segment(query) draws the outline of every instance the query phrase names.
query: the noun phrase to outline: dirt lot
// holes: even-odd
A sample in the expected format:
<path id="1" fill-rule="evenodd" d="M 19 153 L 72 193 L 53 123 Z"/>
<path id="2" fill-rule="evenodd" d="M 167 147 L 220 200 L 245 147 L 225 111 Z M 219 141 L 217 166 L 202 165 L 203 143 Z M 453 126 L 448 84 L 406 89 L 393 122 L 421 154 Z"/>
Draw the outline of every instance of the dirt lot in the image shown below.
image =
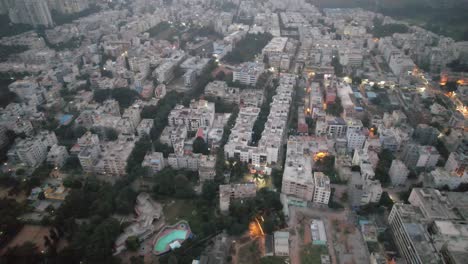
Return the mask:
<path id="1" fill-rule="evenodd" d="M 324 221 L 326 231 L 328 252 L 331 258 L 332 264 L 352 264 L 369 263 L 369 254 L 361 234 L 352 221 L 353 218 L 349 210 L 337 211 L 333 211 L 326 208 L 304 208 L 290 207 L 290 211 L 289 226 L 295 229 L 296 233 L 291 235 L 291 245 L 290 250 L 291 260 L 291 264 L 300 264 L 302 259 L 307 259 L 305 252 L 314 252 L 319 247 L 310 247 L 310 231 L 308 226 L 312 218 L 321 219 Z M 327 251 L 323 247 L 320 251 Z M 307 249 L 306 251 L 300 249 Z"/>
<path id="2" fill-rule="evenodd" d="M 26 242 L 31 242 L 37 245 L 39 251 L 41 251 L 45 250 L 44 241 L 44 236 L 48 236 L 50 227 L 39 226 L 33 225 L 25 225 L 12 241 L 2 250 L 2 254 L 7 248 L 21 245 Z"/>
<path id="3" fill-rule="evenodd" d="M 0 190 L 0 198 L 9 198 L 14 199 L 18 202 L 24 202 L 27 198 L 26 194 L 23 192 L 20 193 L 13 196 L 9 196 L 8 193 L 11 189 L 12 188 L 7 188 L 1 187 Z"/>

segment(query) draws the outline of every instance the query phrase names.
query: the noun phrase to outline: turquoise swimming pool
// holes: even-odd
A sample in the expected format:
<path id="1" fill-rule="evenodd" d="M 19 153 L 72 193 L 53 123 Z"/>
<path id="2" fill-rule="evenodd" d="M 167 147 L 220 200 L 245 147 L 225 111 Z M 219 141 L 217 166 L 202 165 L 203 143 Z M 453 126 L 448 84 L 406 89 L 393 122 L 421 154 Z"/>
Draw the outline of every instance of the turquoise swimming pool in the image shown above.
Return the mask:
<path id="1" fill-rule="evenodd" d="M 187 237 L 188 230 L 183 230 L 176 229 L 169 231 L 169 232 L 158 239 L 155 244 L 154 249 L 155 252 L 163 252 L 168 251 L 169 244 L 170 244 L 175 241 L 180 240 L 185 240 Z"/>

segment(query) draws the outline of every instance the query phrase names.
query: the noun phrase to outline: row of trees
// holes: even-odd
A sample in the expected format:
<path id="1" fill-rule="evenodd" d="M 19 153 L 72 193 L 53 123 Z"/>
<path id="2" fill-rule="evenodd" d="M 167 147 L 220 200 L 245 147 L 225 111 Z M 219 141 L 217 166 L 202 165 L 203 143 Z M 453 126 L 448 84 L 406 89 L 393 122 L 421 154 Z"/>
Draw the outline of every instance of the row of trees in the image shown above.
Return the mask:
<path id="1" fill-rule="evenodd" d="M 252 61 L 256 55 L 260 53 L 261 51 L 272 38 L 272 35 L 268 33 L 262 33 L 252 34 L 248 33 L 245 38 L 238 42 L 233 50 L 224 57 L 224 60 L 229 63 L 237 64 L 248 61 Z"/>
<path id="2" fill-rule="evenodd" d="M 73 188 L 65 200 L 61 207 L 57 210 L 53 224 L 57 229 L 59 233 L 70 242 L 68 246 L 58 253 L 54 258 L 67 259 L 63 263 L 69 262 L 76 263 L 80 261 L 84 261 L 90 263 L 111 263 L 115 260 L 112 254 L 112 249 L 116 238 L 121 232 L 123 227 L 118 221 L 110 216 L 114 214 L 127 214 L 132 213 L 135 199 L 137 194 L 128 184 L 130 182 L 125 178 L 121 180 L 113 185 L 100 181 L 93 177 L 90 177 L 80 184 L 76 184 L 76 179 L 70 186 Z M 79 224 L 77 224 L 77 219 L 86 219 Z"/>
<path id="3" fill-rule="evenodd" d="M 238 116 L 239 110 L 238 108 L 235 108 L 233 112 L 231 114 L 225 126 L 224 125 L 223 133 L 219 148 L 217 149 L 216 158 L 216 178 L 218 182 L 222 182 L 224 179 L 224 173 L 226 169 L 224 147 L 228 140 L 231 133 L 231 129 L 234 127 L 236 120 Z"/>
<path id="4" fill-rule="evenodd" d="M 390 178 L 388 174 L 392 161 L 394 158 L 393 154 L 390 150 L 384 149 L 379 153 L 379 161 L 376 168 L 375 173 L 375 178 L 379 180 L 383 186 L 388 186 L 390 183 Z"/>
<path id="5" fill-rule="evenodd" d="M 10 55 L 21 53 L 29 49 L 28 48 L 28 47 L 24 45 L 6 45 L 0 44 L 0 61 L 6 61 Z"/>
<path id="6" fill-rule="evenodd" d="M 395 23 L 383 24 L 383 21 L 377 18 L 374 18 L 374 26 L 372 30 L 372 33 L 374 37 L 378 37 L 379 38 L 384 37 L 391 36 L 396 33 L 407 33 L 409 29 L 408 28 L 405 24 L 397 24 Z"/>
<path id="7" fill-rule="evenodd" d="M 341 101 L 342 100 L 338 97 L 336 97 L 335 102 L 332 104 L 327 104 L 326 114 L 327 112 L 327 114 L 339 117 L 343 112 L 344 110 Z"/>
<path id="8" fill-rule="evenodd" d="M 133 104 L 135 100 L 139 98 L 139 94 L 134 90 L 126 88 L 117 88 L 115 89 L 98 89 L 94 91 L 93 98 L 96 102 L 101 103 L 108 99 L 115 99 L 119 104 L 121 108 L 127 108 Z"/>
<path id="9" fill-rule="evenodd" d="M 253 126 L 252 143 L 252 145 L 256 146 L 261 138 L 261 135 L 265 127 L 265 123 L 267 122 L 270 111 L 270 105 L 276 92 L 276 89 L 277 85 L 271 85 L 267 87 L 266 87 L 264 91 L 265 91 L 265 100 L 264 100 L 260 109 L 260 112 Z"/>

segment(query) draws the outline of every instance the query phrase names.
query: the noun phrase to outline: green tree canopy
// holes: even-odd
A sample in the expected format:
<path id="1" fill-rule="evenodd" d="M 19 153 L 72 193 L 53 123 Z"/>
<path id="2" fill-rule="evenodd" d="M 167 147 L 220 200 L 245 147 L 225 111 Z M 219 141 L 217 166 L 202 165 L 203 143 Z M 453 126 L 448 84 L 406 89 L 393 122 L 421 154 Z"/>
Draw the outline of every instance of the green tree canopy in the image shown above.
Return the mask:
<path id="1" fill-rule="evenodd" d="M 202 137 L 198 137 L 194 140 L 193 145 L 193 153 L 199 153 L 204 155 L 208 155 L 209 154 L 208 145 Z"/>

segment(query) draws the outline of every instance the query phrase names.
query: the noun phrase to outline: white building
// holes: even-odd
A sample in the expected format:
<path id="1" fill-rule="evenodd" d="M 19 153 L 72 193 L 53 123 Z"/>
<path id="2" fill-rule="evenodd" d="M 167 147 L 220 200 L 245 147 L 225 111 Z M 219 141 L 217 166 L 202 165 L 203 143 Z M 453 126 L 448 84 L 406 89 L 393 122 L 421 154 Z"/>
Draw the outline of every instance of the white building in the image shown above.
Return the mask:
<path id="1" fill-rule="evenodd" d="M 198 171 L 199 167 L 199 163 L 201 154 L 185 154 L 171 153 L 168 158 L 167 161 L 168 166 L 172 167 L 172 168 L 177 170 L 180 169 L 184 169 L 192 171 Z M 176 147 L 173 148 L 176 149 Z"/>
<path id="2" fill-rule="evenodd" d="M 274 233 L 274 252 L 276 256 L 289 256 L 289 232 L 287 231 L 277 231 L 275 232 Z"/>
<path id="3" fill-rule="evenodd" d="M 235 184 L 219 185 L 219 191 L 220 211 L 226 213 L 229 209 L 230 203 L 232 199 L 239 199 L 252 198 L 256 196 L 256 185 L 253 183 L 246 183 L 242 184 Z"/>
<path id="4" fill-rule="evenodd" d="M 42 140 L 36 137 L 34 138 L 27 138 L 22 140 L 16 144 L 15 149 L 16 154 L 20 161 L 33 168 L 39 166 L 47 157 L 47 147 Z"/>
<path id="5" fill-rule="evenodd" d="M 457 152 L 452 152 L 449 156 L 445 165 L 445 169 L 449 172 L 461 177 L 468 177 L 468 168 L 467 170 L 468 162 L 468 158 L 466 154 L 467 153 Z"/>
<path id="6" fill-rule="evenodd" d="M 287 195 L 291 195 L 302 199 L 306 201 L 312 201 L 314 197 L 314 180 L 312 174 L 311 164 L 310 157 L 305 157 L 301 155 L 292 156 L 292 154 L 287 156 L 287 160 L 285 164 L 285 167 L 283 175 L 281 192 Z"/>
<path id="7" fill-rule="evenodd" d="M 313 202 L 319 204 L 323 204 L 327 205 L 329 202 L 330 197 L 331 193 L 330 181 L 329 177 L 324 174 L 321 172 L 314 172 L 314 191 Z"/>
<path id="8" fill-rule="evenodd" d="M 65 146 L 53 145 L 51 149 L 49 151 L 47 157 L 47 163 L 55 167 L 62 167 L 65 163 L 67 159 L 69 156 L 68 151 L 67 151 Z"/>
<path id="9" fill-rule="evenodd" d="M 388 173 L 390 177 L 391 181 L 394 186 L 399 185 L 404 185 L 406 181 L 409 174 L 409 170 L 406 166 L 401 160 L 396 159 L 392 161 L 392 163 L 390 169 Z"/>
<path id="10" fill-rule="evenodd" d="M 399 77 L 401 76 L 408 75 L 408 72 L 412 72 L 415 67 L 416 67 L 414 63 L 410 58 L 403 56 L 400 54 L 396 55 L 394 55 L 390 57 L 389 66 L 395 76 Z"/>
<path id="11" fill-rule="evenodd" d="M 133 129 L 136 129 L 141 120 L 141 114 L 142 108 L 139 106 L 137 104 L 126 109 L 125 110 L 122 116 L 122 119 L 126 119 L 131 122 Z"/>
<path id="12" fill-rule="evenodd" d="M 264 71 L 264 67 L 263 63 L 247 62 L 240 65 L 234 69 L 233 74 L 233 81 L 235 82 L 237 81 L 244 85 L 255 86 L 259 77 L 263 72 Z"/>
<path id="13" fill-rule="evenodd" d="M 19 98 L 25 102 L 32 104 L 40 104 L 44 102 L 44 98 L 40 88 L 39 87 L 36 81 L 29 79 L 26 79 L 22 80 L 18 80 L 10 84 L 8 87 L 10 91 L 15 93 Z"/>
<path id="14" fill-rule="evenodd" d="M 199 163 L 198 174 L 199 172 L 199 178 L 200 182 L 203 182 L 209 180 L 214 180 L 214 179 L 216 175 L 216 170 L 215 168 L 216 164 L 216 160 L 215 156 L 202 155 L 200 158 Z"/>
<path id="15" fill-rule="evenodd" d="M 380 201 L 383 190 L 381 184 L 378 180 L 366 180 L 364 181 L 363 190 L 363 194 L 361 198 L 361 205 L 363 205 L 371 203 L 377 203 Z"/>
<path id="16" fill-rule="evenodd" d="M 142 136 L 144 135 L 149 136 L 154 126 L 154 120 L 152 119 L 142 119 L 140 123 L 138 125 L 136 129 L 138 136 Z"/>
<path id="17" fill-rule="evenodd" d="M 142 167 L 146 167 L 150 168 L 153 173 L 155 173 L 161 171 L 165 166 L 165 160 L 162 152 L 151 152 L 146 154 L 142 163 Z"/>
<path id="18" fill-rule="evenodd" d="M 215 113 L 215 104 L 204 100 L 195 101 L 193 100 L 190 104 L 189 108 L 185 108 L 185 107 L 181 105 L 177 105 L 170 113 L 168 117 L 168 126 L 175 127 L 181 125 L 185 126 L 188 131 L 197 131 L 201 127 L 211 127 L 213 124 Z"/>
<path id="19" fill-rule="evenodd" d="M 130 138 L 121 137 L 116 141 L 112 141 L 102 144 L 103 151 L 102 153 L 102 157 L 96 165 L 95 168 L 98 173 L 106 175 L 110 177 L 117 177 L 121 176 L 126 175 L 126 168 L 128 159 L 135 145 L 134 141 L 130 140 Z"/>
<path id="20" fill-rule="evenodd" d="M 275 37 L 263 48 L 262 53 L 262 55 L 270 57 L 277 56 L 281 55 L 284 51 L 287 43 L 288 42 L 288 38 L 284 37 Z"/>
<path id="21" fill-rule="evenodd" d="M 464 183 L 468 183 L 468 177 L 466 174 L 461 176 L 455 173 L 451 173 L 443 168 L 439 167 L 438 167 L 429 173 L 429 177 L 432 181 L 434 185 L 434 187 L 438 188 L 442 188 L 446 186 L 448 186 L 448 188 L 452 190 L 457 188 L 460 184 Z"/>

